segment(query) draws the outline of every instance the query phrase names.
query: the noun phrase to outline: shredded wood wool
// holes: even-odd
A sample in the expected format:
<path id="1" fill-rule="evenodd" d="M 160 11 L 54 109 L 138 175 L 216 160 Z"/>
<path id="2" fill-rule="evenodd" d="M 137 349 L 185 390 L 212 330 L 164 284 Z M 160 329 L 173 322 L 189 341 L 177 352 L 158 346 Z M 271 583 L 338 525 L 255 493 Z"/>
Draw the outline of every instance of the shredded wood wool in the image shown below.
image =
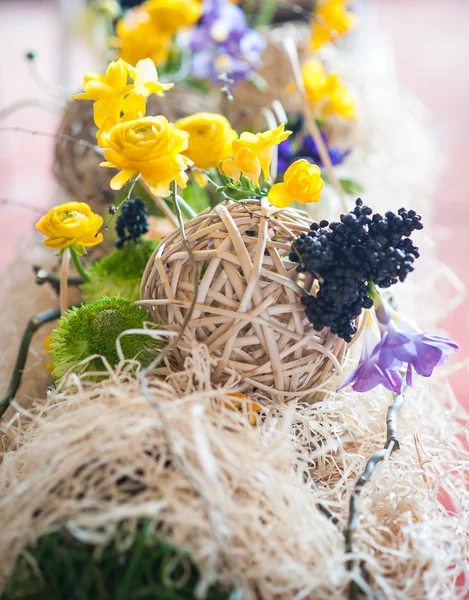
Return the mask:
<path id="1" fill-rule="evenodd" d="M 350 493 L 368 458 L 381 447 L 385 438 L 385 415 L 389 400 L 385 392 L 366 395 L 325 392 L 312 404 L 264 404 L 253 427 L 248 402 L 230 395 L 236 390 L 236 379 L 215 390 L 210 382 L 211 359 L 203 345 L 194 346 L 183 373 L 174 373 L 164 381 L 151 375 L 130 376 L 127 364 L 109 373 L 109 380 L 96 384 L 83 383 L 75 375 L 13 423 L 6 432 L 16 443 L 17 450 L 5 453 L 0 472 L 0 513 L 3 519 L 0 546 L 0 573 L 3 586 L 19 553 L 45 533 L 62 526 L 80 538 L 102 547 L 122 521 L 136 524 L 141 517 L 157 521 L 162 536 L 192 553 L 203 575 L 198 588 L 203 591 L 214 581 L 226 587 L 243 589 L 244 598 L 280 599 L 303 598 L 346 598 L 349 580 L 367 574 L 367 583 L 387 598 L 462 598 L 464 590 L 455 591 L 455 581 L 464 569 L 469 550 L 469 535 L 464 524 L 469 516 L 469 495 L 466 489 L 469 459 L 463 443 L 464 425 L 458 420 L 456 406 L 448 406 L 443 416 L 440 405 L 442 392 L 449 397 L 445 383 L 435 380 L 409 393 L 399 419 L 400 450 L 383 464 L 363 492 L 356 535 L 357 557 L 363 568 L 348 572 L 343 536 Z M 458 514 L 446 511 L 440 501 L 443 490 L 451 497 Z"/>

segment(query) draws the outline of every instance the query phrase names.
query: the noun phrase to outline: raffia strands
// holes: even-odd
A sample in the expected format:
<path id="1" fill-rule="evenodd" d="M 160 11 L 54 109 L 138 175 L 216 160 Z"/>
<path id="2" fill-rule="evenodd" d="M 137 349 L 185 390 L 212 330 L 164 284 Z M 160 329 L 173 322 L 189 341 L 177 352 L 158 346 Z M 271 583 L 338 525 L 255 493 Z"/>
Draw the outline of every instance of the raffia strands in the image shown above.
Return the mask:
<path id="1" fill-rule="evenodd" d="M 188 327 L 188 335 L 206 345 L 210 354 L 219 361 L 212 375 L 213 383 L 224 382 L 236 372 L 246 386 L 258 388 L 269 397 L 282 399 L 303 397 L 318 389 L 341 365 L 347 346 L 345 342 L 329 332 L 317 333 L 304 314 L 301 298 L 304 289 L 311 291 L 313 282 L 298 281 L 297 265 L 288 260 L 292 239 L 310 228 L 311 220 L 306 214 L 295 210 L 275 209 L 266 201 L 253 200 L 244 202 L 227 202 L 185 224 L 186 235 L 192 249 L 200 277 L 197 303 Z M 175 331 L 181 327 L 193 296 L 194 273 L 188 254 L 183 249 L 180 232 L 176 231 L 165 238 L 152 256 L 142 279 L 141 291 L 142 305 L 146 307 L 154 320 Z M 182 369 L 187 350 L 183 343 L 174 353 L 175 363 Z"/>
<path id="2" fill-rule="evenodd" d="M 91 385 L 72 377 L 66 387 L 53 393 L 7 430 L 18 450 L 7 453 L 0 468 L 0 512 L 3 530 L 0 539 L 0 576 L 3 584 L 20 552 L 49 530 L 61 526 L 98 547 L 112 536 L 115 525 L 124 520 L 134 525 L 143 516 L 157 521 L 161 535 L 191 551 L 203 572 L 202 589 L 214 578 L 223 585 L 243 588 L 245 598 L 273 600 L 346 598 L 349 577 L 342 533 L 347 516 L 349 494 L 366 460 L 385 438 L 384 417 L 389 400 L 383 392 L 367 396 L 324 394 L 322 401 L 312 405 L 293 403 L 265 406 L 256 426 L 249 425 L 249 415 L 225 406 L 233 401 L 233 382 L 214 390 L 210 381 L 211 359 L 203 346 L 195 345 L 188 359 L 185 372 L 172 374 L 165 382 L 150 375 L 143 389 L 139 378 L 130 378 L 123 367 L 111 373 L 109 381 Z M 370 582 L 386 600 L 461 599 L 465 590 L 454 591 L 454 581 L 464 568 L 469 549 L 467 525 L 469 498 L 463 482 L 468 474 L 468 456 L 455 434 L 464 435 L 451 405 L 443 418 L 435 396 L 442 394 L 437 381 L 431 394 L 428 388 L 410 396 L 399 420 L 401 450 L 381 466 L 364 492 L 357 538 L 360 549 L 358 558 L 369 574 Z M 461 512 L 459 518 L 447 513 L 436 499 L 440 485 L 444 486 Z"/>

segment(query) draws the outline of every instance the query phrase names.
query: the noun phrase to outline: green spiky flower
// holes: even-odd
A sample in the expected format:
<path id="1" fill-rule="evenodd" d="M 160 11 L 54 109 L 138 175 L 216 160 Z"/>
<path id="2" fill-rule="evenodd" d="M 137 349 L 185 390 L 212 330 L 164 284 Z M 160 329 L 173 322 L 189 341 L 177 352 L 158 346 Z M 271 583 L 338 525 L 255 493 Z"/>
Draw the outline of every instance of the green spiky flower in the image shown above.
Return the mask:
<path id="1" fill-rule="evenodd" d="M 103 295 L 113 296 L 119 295 L 134 301 L 138 300 L 140 296 L 140 282 L 144 271 L 150 257 L 156 246 L 155 242 L 148 240 L 141 240 L 137 243 L 129 242 L 121 248 L 114 251 L 94 264 L 89 270 L 89 280 L 80 286 L 85 303 L 97 300 Z"/>
<path id="2" fill-rule="evenodd" d="M 139 307 L 126 298 L 116 296 L 112 297 L 104 296 L 99 300 L 73 308 L 65 313 L 52 333 L 50 352 L 53 362 L 53 377 L 60 378 L 69 370 L 79 373 L 105 370 L 101 358 L 96 358 L 81 365 L 76 364 L 94 354 L 104 356 L 113 368 L 119 361 L 116 345 L 116 340 L 121 333 L 129 329 L 144 329 L 144 323 L 148 321 L 148 315 Z M 120 342 L 125 359 L 137 358 L 142 364 L 149 362 L 164 343 L 141 333 L 121 336 Z"/>

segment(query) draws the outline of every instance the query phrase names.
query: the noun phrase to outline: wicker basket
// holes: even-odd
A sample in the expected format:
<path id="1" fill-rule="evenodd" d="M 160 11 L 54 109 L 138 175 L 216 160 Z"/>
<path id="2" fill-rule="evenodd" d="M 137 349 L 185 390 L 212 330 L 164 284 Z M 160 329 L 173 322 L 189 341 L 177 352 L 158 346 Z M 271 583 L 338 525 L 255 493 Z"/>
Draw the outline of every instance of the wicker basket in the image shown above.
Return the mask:
<path id="1" fill-rule="evenodd" d="M 196 261 L 199 275 L 199 288 L 196 306 L 187 328 L 188 340 L 176 349 L 173 360 L 181 370 L 192 338 L 204 343 L 218 363 L 212 374 L 213 383 L 222 383 L 235 373 L 243 382 L 275 399 L 307 396 L 333 374 L 344 358 L 346 343 L 326 330 L 318 334 L 304 314 L 301 298 L 304 289 L 311 290 L 314 282 L 306 280 L 296 273 L 296 265 L 288 260 L 292 239 L 308 229 L 312 221 L 306 213 L 287 209 L 282 210 L 252 200 L 220 204 L 211 212 L 203 213 L 186 224 L 186 234 Z M 194 293 L 194 271 L 187 252 L 183 248 L 181 235 L 178 229 L 168 236 L 157 249 L 148 264 L 142 280 L 141 296 L 153 319 L 173 330 L 180 330 Z"/>

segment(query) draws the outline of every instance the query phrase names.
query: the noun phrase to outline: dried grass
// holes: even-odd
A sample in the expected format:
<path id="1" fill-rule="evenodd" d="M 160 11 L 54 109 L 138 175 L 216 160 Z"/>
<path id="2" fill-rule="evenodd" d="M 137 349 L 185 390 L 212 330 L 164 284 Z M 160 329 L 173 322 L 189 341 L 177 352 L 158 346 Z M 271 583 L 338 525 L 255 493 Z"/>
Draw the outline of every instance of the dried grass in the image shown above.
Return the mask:
<path id="1" fill-rule="evenodd" d="M 265 404 L 257 426 L 249 426 L 249 415 L 228 408 L 235 381 L 215 390 L 210 383 L 210 358 L 203 346 L 195 346 L 184 373 L 175 373 L 165 382 L 150 375 L 147 382 L 130 378 L 124 369 L 110 374 L 110 381 L 89 386 L 72 376 L 67 386 L 51 395 L 8 429 L 19 450 L 5 454 L 0 474 L 2 533 L 0 544 L 0 565 L 3 582 L 21 550 L 52 528 L 65 526 L 74 534 L 99 546 L 110 537 L 117 523 L 147 517 L 161 523 L 161 533 L 172 542 L 190 549 L 201 567 L 206 585 L 214 578 L 223 585 L 242 587 L 247 598 L 278 599 L 305 598 L 324 599 L 345 597 L 349 578 L 343 536 L 350 492 L 367 459 L 383 442 L 385 435 L 384 417 L 389 398 L 378 390 L 367 396 L 326 392 L 315 404 Z M 454 579 L 464 570 L 469 548 L 467 479 L 469 458 L 457 436 L 464 435 L 453 405 L 441 416 L 439 380 L 410 393 L 398 422 L 402 448 L 383 464 L 364 493 L 357 536 L 358 558 L 370 576 L 370 582 L 386 599 L 463 598 L 454 588 Z M 458 517 L 447 512 L 437 499 L 443 487 L 461 509 Z M 329 512 L 337 520 L 328 519 L 323 512 Z M 420 453 L 415 445 L 417 431 Z M 351 575 L 361 578 L 358 569 Z"/>

